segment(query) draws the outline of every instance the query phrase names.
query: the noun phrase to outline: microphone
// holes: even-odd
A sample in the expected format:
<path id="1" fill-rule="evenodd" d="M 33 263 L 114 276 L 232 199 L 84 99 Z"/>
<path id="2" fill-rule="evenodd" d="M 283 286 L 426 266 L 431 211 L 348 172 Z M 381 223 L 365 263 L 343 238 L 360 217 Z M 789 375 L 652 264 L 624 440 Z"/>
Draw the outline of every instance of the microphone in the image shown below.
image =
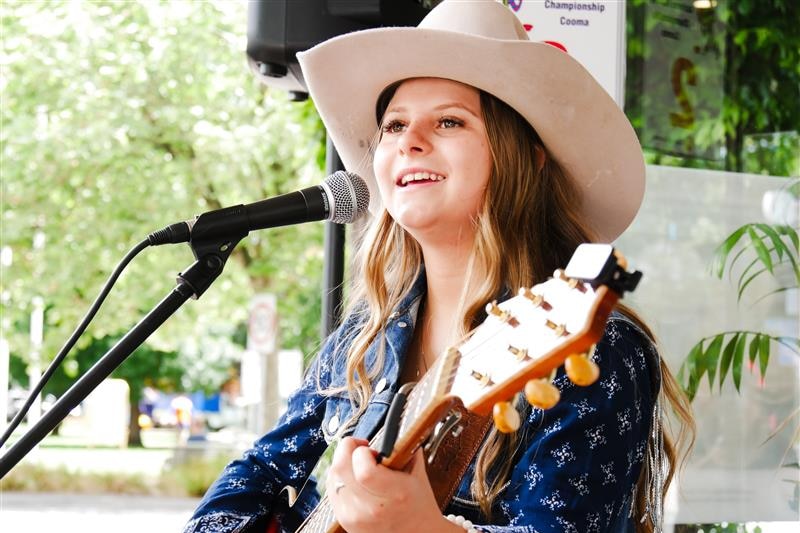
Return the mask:
<path id="1" fill-rule="evenodd" d="M 241 238 L 251 231 L 320 220 L 328 220 L 340 224 L 353 222 L 367 210 L 370 198 L 369 190 L 362 178 L 355 174 L 339 170 L 328 177 L 319 185 L 249 204 L 243 204 L 206 212 L 190 220 L 176 223 L 149 234 L 147 238 L 150 245 L 157 245 L 223 238 Z"/>

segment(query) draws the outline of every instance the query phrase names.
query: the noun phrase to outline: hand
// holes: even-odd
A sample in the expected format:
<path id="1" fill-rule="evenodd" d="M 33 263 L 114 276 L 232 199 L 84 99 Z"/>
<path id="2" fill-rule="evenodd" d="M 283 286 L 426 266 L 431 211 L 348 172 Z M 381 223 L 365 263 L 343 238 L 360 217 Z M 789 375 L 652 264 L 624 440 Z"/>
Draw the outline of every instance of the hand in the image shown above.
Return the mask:
<path id="1" fill-rule="evenodd" d="M 420 531 L 433 532 L 464 532 L 461 528 L 449 522 L 442 516 L 428 480 L 422 450 L 416 453 L 405 471 L 392 470 L 376 462 L 376 452 L 368 447 L 367 441 L 346 437 L 338 445 L 328 474 L 326 486 L 328 498 L 331 503 L 338 522 L 349 533 L 371 533 L 378 531 L 389 533 L 416 533 Z"/>

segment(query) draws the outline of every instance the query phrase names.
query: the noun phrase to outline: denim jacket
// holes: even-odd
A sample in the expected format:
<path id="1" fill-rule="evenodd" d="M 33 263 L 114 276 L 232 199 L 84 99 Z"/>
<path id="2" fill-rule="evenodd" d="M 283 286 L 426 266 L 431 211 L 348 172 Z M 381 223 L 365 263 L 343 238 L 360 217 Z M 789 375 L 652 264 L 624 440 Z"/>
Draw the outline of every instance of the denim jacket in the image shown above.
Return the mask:
<path id="1" fill-rule="evenodd" d="M 494 505 L 491 521 L 482 515 L 469 490 L 474 464 L 468 470 L 446 512 L 466 516 L 480 531 L 504 533 L 589 532 L 633 533 L 633 524 L 630 512 L 634 488 L 645 454 L 655 398 L 660 385 L 657 354 L 650 340 L 631 322 L 616 312 L 608 321 L 604 337 L 595 349 L 594 358 L 601 370 L 600 380 L 588 387 L 577 387 L 559 370 L 554 382 L 561 392 L 561 402 L 547 411 L 528 407 L 523 414 L 521 439 L 507 483 Z M 258 440 L 241 458 L 231 463 L 207 492 L 183 533 L 225 533 L 264 532 L 270 516 L 279 516 L 284 531 L 295 531 L 319 500 L 314 479 L 306 480 L 329 442 L 345 434 L 369 439 L 379 428 L 393 396 L 399 388 L 400 371 L 413 336 L 414 322 L 426 286 L 423 275 L 391 316 L 381 335 L 367 351 L 368 369 L 377 362 L 381 342 L 384 350 L 382 373 L 373 382 L 373 394 L 367 409 L 354 426 L 344 427 L 353 410 L 346 393 L 331 396 L 319 394 L 320 390 L 345 384 L 344 353 L 358 330 L 357 318 L 349 317 L 324 345 L 300 388 L 289 398 L 288 407 L 274 429 Z M 280 490 L 289 484 L 301 493 L 291 508 Z"/>

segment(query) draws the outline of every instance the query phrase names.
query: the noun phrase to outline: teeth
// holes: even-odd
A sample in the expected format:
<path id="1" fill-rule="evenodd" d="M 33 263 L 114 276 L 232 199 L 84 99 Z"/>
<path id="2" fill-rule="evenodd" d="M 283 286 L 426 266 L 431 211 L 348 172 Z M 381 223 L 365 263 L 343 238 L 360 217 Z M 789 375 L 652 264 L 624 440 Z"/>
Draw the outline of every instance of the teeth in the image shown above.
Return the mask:
<path id="1" fill-rule="evenodd" d="M 404 186 L 413 181 L 421 181 L 425 180 L 430 181 L 441 181 L 445 179 L 443 176 L 437 174 L 425 172 L 416 172 L 418 173 L 408 174 L 403 176 L 400 183 Z"/>

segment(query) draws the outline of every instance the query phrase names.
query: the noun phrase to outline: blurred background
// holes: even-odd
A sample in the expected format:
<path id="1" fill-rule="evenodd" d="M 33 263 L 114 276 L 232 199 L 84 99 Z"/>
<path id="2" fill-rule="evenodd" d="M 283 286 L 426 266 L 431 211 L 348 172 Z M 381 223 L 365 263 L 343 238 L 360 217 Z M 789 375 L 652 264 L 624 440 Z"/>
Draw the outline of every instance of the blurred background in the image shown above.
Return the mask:
<path id="1" fill-rule="evenodd" d="M 625 109 L 641 138 L 648 164 L 648 187 L 643 208 L 630 230 L 616 243 L 645 279 L 631 300 L 656 331 L 668 361 L 693 399 L 699 430 L 693 458 L 667 509 L 670 530 L 681 532 L 795 532 L 798 525 L 800 374 L 798 362 L 798 204 L 800 168 L 800 38 L 796 29 L 800 8 L 794 0 L 649 2 L 631 0 L 626 3 Z M 325 132 L 311 102 L 258 82 L 246 62 L 247 4 L 241 0 L 148 2 L 4 1 L 0 6 L 2 33 L 0 300 L 0 429 L 15 415 L 36 381 L 84 315 L 118 261 L 151 231 L 211 209 L 258 200 L 319 183 L 325 175 Z M 178 531 L 221 468 L 273 422 L 319 345 L 323 259 L 323 224 L 305 224 L 254 232 L 238 245 L 221 278 L 199 300 L 187 303 L 0 483 L 0 522 L 21 528 L 95 529 Z M 53 376 L 11 443 L 175 285 L 175 275 L 194 261 L 188 246 L 149 248 L 128 267 L 91 326 Z"/>

